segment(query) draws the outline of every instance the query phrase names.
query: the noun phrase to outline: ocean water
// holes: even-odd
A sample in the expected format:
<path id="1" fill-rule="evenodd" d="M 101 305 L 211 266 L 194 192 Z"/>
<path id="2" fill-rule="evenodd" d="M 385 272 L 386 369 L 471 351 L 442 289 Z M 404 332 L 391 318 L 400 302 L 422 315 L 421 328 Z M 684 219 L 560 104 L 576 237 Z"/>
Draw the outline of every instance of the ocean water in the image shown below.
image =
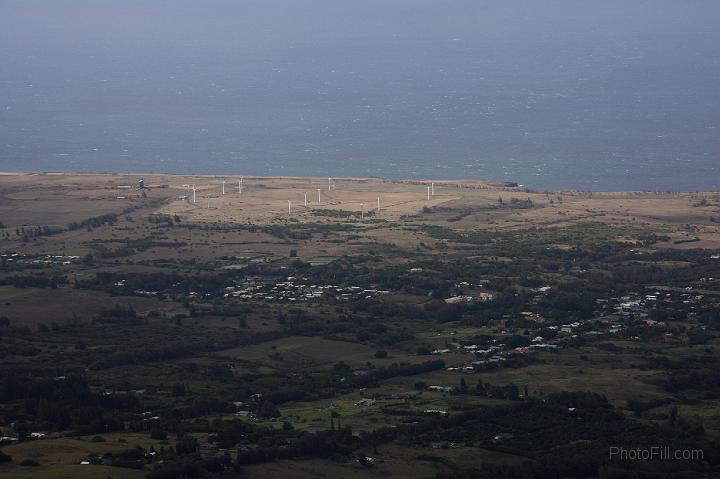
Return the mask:
<path id="1" fill-rule="evenodd" d="M 473 178 L 515 181 L 535 189 L 574 188 L 601 190 L 720 190 L 720 3 L 716 0 L 492 0 L 0 0 L 0 171 L 102 171 L 269 175 L 369 176 L 392 178 Z"/>

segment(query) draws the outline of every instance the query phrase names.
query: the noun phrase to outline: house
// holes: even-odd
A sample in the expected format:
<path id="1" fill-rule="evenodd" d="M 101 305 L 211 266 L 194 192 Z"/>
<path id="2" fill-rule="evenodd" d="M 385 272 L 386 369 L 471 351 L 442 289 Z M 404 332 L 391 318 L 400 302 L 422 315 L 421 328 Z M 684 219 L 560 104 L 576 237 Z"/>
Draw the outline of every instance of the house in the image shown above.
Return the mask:
<path id="1" fill-rule="evenodd" d="M 468 303 L 472 301 L 474 299 L 470 296 L 454 296 L 456 297 L 452 297 L 445 299 L 445 303 L 450 304 L 455 304 Z"/>
<path id="2" fill-rule="evenodd" d="M 453 388 L 448 386 L 428 386 L 428 390 L 445 393 L 451 392 Z"/>
<path id="3" fill-rule="evenodd" d="M 425 414 L 442 415 L 447 415 L 447 411 L 442 410 L 438 409 L 427 409 L 423 411 Z"/>
<path id="4" fill-rule="evenodd" d="M 514 355 L 523 355 L 532 354 L 537 352 L 536 350 L 529 347 L 519 347 L 507 351 L 507 356 Z"/>
<path id="5" fill-rule="evenodd" d="M 531 312 L 527 311 L 524 311 L 520 313 L 524 320 L 532 321 L 538 323 L 543 323 L 545 320 L 542 316 L 536 313 Z"/>
<path id="6" fill-rule="evenodd" d="M 494 294 L 492 293 L 485 292 L 481 292 L 476 295 L 476 300 L 483 302 L 485 302 L 492 301 L 494 298 Z"/>

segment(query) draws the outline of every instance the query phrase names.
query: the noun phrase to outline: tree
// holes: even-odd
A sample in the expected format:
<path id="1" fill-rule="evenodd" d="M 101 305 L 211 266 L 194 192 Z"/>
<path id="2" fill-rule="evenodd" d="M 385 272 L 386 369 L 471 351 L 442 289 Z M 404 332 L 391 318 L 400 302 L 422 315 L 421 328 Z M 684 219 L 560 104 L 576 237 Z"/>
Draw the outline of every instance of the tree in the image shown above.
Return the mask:
<path id="1" fill-rule="evenodd" d="M 333 424 L 333 419 L 334 417 L 337 421 L 337 429 L 340 430 L 341 428 L 340 419 L 341 415 L 335 411 L 331 411 L 330 416 L 331 414 L 331 427 Z"/>
<path id="2" fill-rule="evenodd" d="M 12 457 L 0 451 L 0 463 L 5 463 L 10 462 L 12 461 Z"/>
<path id="3" fill-rule="evenodd" d="M 175 397 L 184 396 L 188 392 L 187 388 L 185 384 L 179 383 L 175 383 L 172 387 L 172 396 Z"/>
<path id="4" fill-rule="evenodd" d="M 519 400 L 519 390 L 518 386 L 513 383 L 512 383 L 508 386 L 507 397 L 510 400 Z"/>
<path id="5" fill-rule="evenodd" d="M 192 454 L 198 451 L 199 445 L 197 439 L 191 436 L 184 436 L 177 442 L 176 447 L 176 452 L 181 455 Z"/>
<path id="6" fill-rule="evenodd" d="M 465 378 L 461 378 L 460 385 L 460 393 L 463 394 L 467 394 L 468 390 L 468 387 L 466 383 Z"/>
<path id="7" fill-rule="evenodd" d="M 257 413 L 258 417 L 265 418 L 275 418 L 281 415 L 279 410 L 276 405 L 269 401 L 264 401 L 257 407 Z"/>

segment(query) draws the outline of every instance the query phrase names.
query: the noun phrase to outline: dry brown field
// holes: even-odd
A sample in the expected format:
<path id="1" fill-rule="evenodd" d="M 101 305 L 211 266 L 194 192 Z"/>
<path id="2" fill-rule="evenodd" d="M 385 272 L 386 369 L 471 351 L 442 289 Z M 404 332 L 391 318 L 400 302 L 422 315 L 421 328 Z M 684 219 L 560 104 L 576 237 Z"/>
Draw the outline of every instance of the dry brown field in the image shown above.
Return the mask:
<path id="1" fill-rule="evenodd" d="M 365 218 L 369 226 L 374 218 L 392 221 L 411 215 L 421 215 L 424 208 L 466 211 L 467 215 L 455 223 L 454 227 L 515 227 L 560 224 L 589 219 L 610 223 L 629 222 L 676 225 L 690 224 L 715 229 L 712 216 L 720 214 L 720 195 L 716 193 L 673 193 L 651 192 L 593 193 L 573 191 L 531 192 L 480 181 L 435 181 L 435 195 L 428 201 L 427 188 L 432 181 L 396 182 L 373 178 L 333 178 L 329 191 L 327 178 L 243 177 L 242 195 L 238 191 L 239 177 L 120 174 L 2 174 L 0 178 L 0 219 L 8 229 L 23 225 L 61 225 L 106 213 L 118 213 L 129 207 L 149 207 L 158 212 L 177 215 L 190 221 L 205 222 L 271 224 L 291 221 L 310 222 L 335 221 L 339 219 L 312 214 L 318 210 L 337 210 L 376 213 L 378 197 L 381 205 L 379 215 Z M 504 215 L 493 211 L 500 197 L 506 205 L 514 198 L 521 200 L 531 199 L 536 208 L 506 210 Z M 147 187 L 144 191 L 133 188 L 142 177 Z M 192 202 L 192 185 L 197 187 L 196 202 Z M 221 194 L 224 180 L 226 195 Z M 308 206 L 303 205 L 307 193 Z M 288 200 L 292 209 L 288 215 Z"/>

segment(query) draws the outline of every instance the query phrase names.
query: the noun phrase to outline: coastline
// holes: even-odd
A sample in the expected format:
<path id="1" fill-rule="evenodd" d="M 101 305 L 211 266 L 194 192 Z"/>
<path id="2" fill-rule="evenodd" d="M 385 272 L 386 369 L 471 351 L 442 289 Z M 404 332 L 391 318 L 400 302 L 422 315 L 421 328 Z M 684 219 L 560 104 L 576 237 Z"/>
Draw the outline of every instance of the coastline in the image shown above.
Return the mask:
<path id="1" fill-rule="evenodd" d="M 335 181 L 358 182 L 377 182 L 389 184 L 422 185 L 428 185 L 434 183 L 438 185 L 468 188 L 507 189 L 532 193 L 556 193 L 606 195 L 620 194 L 659 195 L 706 194 L 720 193 L 720 189 L 716 190 L 655 190 L 651 189 L 603 190 L 594 190 L 569 187 L 552 189 L 538 189 L 511 181 L 505 181 L 494 179 L 464 178 L 408 178 L 392 179 L 375 176 L 329 176 Z M 0 171 L 0 177 L 26 177 L 30 176 L 43 177 L 121 177 L 144 178 L 188 178 L 236 180 L 242 178 L 249 180 L 288 181 L 314 181 L 323 182 L 327 181 L 328 177 L 311 175 L 306 176 L 284 175 L 249 175 L 235 174 L 229 175 L 150 172 L 140 172 L 44 171 L 40 172 L 26 171 Z"/>

